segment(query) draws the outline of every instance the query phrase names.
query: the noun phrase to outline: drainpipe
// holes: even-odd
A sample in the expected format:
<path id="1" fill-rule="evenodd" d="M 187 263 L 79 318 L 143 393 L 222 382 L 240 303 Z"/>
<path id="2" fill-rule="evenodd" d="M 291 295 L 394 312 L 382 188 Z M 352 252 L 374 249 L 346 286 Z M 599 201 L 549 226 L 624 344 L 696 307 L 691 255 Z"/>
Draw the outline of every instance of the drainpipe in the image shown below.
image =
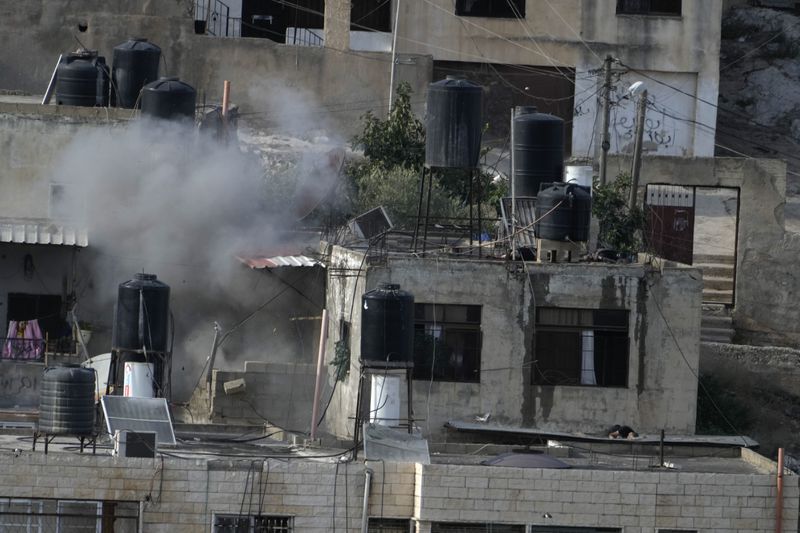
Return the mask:
<path id="1" fill-rule="evenodd" d="M 369 516 L 368 512 L 369 500 L 373 470 L 367 467 L 365 470 L 365 481 L 363 502 L 362 511 L 362 518 L 361 533 L 368 533 L 368 526 Z"/>
<path id="2" fill-rule="evenodd" d="M 322 313 L 320 337 L 318 351 L 318 356 L 316 372 L 316 377 L 312 410 L 312 416 L 310 434 L 311 441 L 316 440 L 316 433 L 318 422 L 318 411 L 322 385 L 322 380 L 323 366 L 325 355 L 325 347 L 327 340 L 327 310 L 323 308 Z"/>
<path id="3" fill-rule="evenodd" d="M 777 492 L 775 512 L 775 533 L 782 533 L 782 522 L 783 500 L 783 484 L 784 462 L 784 448 L 778 448 L 777 471 Z"/>

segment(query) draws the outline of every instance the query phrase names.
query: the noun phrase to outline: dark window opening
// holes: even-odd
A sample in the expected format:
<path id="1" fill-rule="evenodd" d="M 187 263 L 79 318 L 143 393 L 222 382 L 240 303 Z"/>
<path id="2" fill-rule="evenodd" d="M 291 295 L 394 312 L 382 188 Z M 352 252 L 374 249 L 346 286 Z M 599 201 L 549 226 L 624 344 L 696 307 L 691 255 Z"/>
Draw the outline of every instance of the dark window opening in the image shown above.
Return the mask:
<path id="1" fill-rule="evenodd" d="M 369 518 L 368 533 L 409 533 L 412 531 L 411 526 L 411 521 L 408 519 L 386 518 L 373 518 Z"/>
<path id="2" fill-rule="evenodd" d="M 233 515 L 215 514 L 213 518 L 213 533 L 291 533 L 293 530 L 292 518 L 284 516 L 250 515 Z"/>
<path id="3" fill-rule="evenodd" d="M 352 0 L 351 15 L 351 31 L 368 31 L 391 32 L 392 6 L 392 0 Z"/>
<path id="4" fill-rule="evenodd" d="M 3 357 L 17 359 L 36 359 L 42 356 L 45 350 L 45 340 L 48 341 L 47 349 L 55 352 L 74 353 L 74 345 L 72 329 L 65 318 L 66 312 L 60 295 L 9 293 L 7 302 L 6 328 L 3 336 L 8 339 L 3 346 Z"/>
<path id="5" fill-rule="evenodd" d="M 682 11 L 682 4 L 681 0 L 617 0 L 617 14 L 650 15 L 659 15 L 680 16 Z"/>
<path id="6" fill-rule="evenodd" d="M 497 523 L 433 523 L 431 526 L 431 533 L 525 533 L 525 525 L 495 524 Z"/>
<path id="7" fill-rule="evenodd" d="M 455 13 L 458 16 L 488 17 L 499 18 L 525 18 L 525 0 L 456 0 Z"/>
<path id="8" fill-rule="evenodd" d="M 479 383 L 482 336 L 480 328 L 481 318 L 481 307 L 476 305 L 457 305 L 415 304 L 414 379 L 425 380 L 465 382 Z"/>
<path id="9" fill-rule="evenodd" d="M 243 0 L 242 5 L 241 37 L 251 37 L 266 38 L 280 43 L 291 44 L 316 44 L 307 42 L 299 43 L 287 42 L 287 28 L 293 28 L 317 30 L 313 33 L 321 39 L 324 26 L 324 0 L 293 0 L 289 2 L 282 0 Z M 298 32 L 289 32 L 291 42 L 298 36 Z"/>
<path id="10" fill-rule="evenodd" d="M 574 385 L 610 387 L 627 387 L 629 350 L 628 323 L 628 310 L 601 310 L 562 308 L 537 308 L 536 315 L 535 347 L 532 379 L 534 384 L 555 386 Z"/>

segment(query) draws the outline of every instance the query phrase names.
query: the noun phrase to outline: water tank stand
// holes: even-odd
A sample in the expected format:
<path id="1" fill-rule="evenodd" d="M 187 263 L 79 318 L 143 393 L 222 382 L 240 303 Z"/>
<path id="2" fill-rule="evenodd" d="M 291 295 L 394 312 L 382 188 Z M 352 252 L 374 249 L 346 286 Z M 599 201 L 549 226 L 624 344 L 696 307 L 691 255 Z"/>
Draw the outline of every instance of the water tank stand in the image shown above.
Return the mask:
<path id="1" fill-rule="evenodd" d="M 62 434 L 57 434 L 41 433 L 37 431 L 33 432 L 32 446 L 32 451 L 36 451 L 37 440 L 42 439 L 44 443 L 44 453 L 47 455 L 50 443 L 58 436 L 64 435 Z M 80 453 L 83 453 L 84 449 L 91 445 L 92 447 L 92 454 L 96 455 L 96 442 L 99 435 L 95 433 L 88 435 L 73 435 L 79 440 L 80 446 Z"/>
<path id="2" fill-rule="evenodd" d="M 536 243 L 537 257 L 536 262 L 540 263 L 551 262 L 549 263 L 579 262 L 583 249 L 582 243 L 567 241 L 560 241 L 536 238 Z"/>
<path id="3" fill-rule="evenodd" d="M 366 414 L 366 418 L 362 412 L 364 404 L 364 391 L 369 382 L 369 378 L 373 375 L 388 374 L 388 370 L 394 370 L 401 369 L 405 370 L 407 387 L 407 416 L 406 421 L 408 433 L 412 434 L 414 425 L 413 402 L 413 362 L 374 362 L 378 364 L 371 364 L 366 360 L 362 360 L 359 379 L 355 421 L 355 425 L 353 435 L 353 460 L 356 460 L 358 456 L 358 449 L 361 444 L 361 429 L 365 419 L 369 420 L 369 410 Z"/>
<path id="4" fill-rule="evenodd" d="M 433 178 L 433 169 L 424 164 L 420 173 L 420 185 L 418 201 L 418 207 L 412 243 L 412 251 L 416 254 L 418 249 L 420 226 L 422 226 L 422 238 L 421 255 L 424 256 L 426 252 L 428 231 L 430 215 L 430 208 Z M 482 257 L 482 245 L 483 225 L 481 209 L 482 191 L 481 176 L 478 168 L 469 168 L 469 190 L 468 194 L 469 210 L 469 240 L 470 248 L 474 248 L 474 231 L 475 207 L 477 212 L 478 229 L 477 233 L 478 247 L 478 257 Z M 425 197 L 426 176 L 427 174 L 427 199 Z M 423 203 L 425 206 L 423 215 Z M 476 182 L 477 175 L 477 187 Z"/>

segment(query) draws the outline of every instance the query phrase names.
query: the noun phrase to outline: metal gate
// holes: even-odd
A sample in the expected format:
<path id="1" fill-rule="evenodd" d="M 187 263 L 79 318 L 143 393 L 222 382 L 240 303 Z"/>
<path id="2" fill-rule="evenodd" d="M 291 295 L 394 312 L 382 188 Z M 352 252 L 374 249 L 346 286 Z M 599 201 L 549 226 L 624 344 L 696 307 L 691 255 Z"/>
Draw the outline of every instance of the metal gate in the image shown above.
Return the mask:
<path id="1" fill-rule="evenodd" d="M 672 185 L 647 185 L 646 192 L 647 244 L 650 251 L 656 255 L 665 259 L 691 265 L 693 261 L 693 250 L 695 215 L 695 192 L 693 187 L 688 187 Z"/>

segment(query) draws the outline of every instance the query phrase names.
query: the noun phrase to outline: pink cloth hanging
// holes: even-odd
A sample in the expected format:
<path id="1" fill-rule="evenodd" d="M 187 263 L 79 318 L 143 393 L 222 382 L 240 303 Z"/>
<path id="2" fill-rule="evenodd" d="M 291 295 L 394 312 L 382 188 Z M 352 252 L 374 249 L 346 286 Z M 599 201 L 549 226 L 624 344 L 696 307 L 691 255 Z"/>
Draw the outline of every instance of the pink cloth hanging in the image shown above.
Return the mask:
<path id="1" fill-rule="evenodd" d="M 2 357 L 6 359 L 28 360 L 41 358 L 44 350 L 44 345 L 43 336 L 37 319 L 26 321 L 10 321 L 7 339 L 2 352 Z"/>

